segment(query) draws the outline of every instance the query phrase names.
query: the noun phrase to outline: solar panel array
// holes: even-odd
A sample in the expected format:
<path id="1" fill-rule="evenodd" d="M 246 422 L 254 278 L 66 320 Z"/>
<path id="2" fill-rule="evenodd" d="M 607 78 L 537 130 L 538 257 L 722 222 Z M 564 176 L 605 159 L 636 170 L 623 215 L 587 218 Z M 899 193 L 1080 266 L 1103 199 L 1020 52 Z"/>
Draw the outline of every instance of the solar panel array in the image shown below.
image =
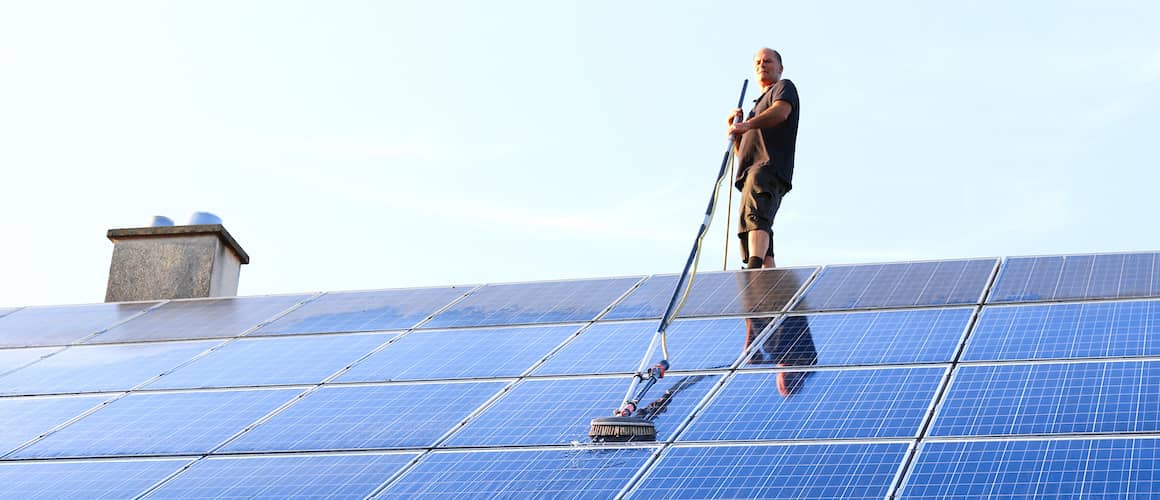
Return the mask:
<path id="1" fill-rule="evenodd" d="M 494 497 L 878 498 L 1151 496 L 1155 490 L 1160 438 L 1160 292 L 1154 272 L 1160 253 L 917 262 L 709 273 L 696 277 L 686 306 L 668 330 L 671 368 L 641 403 L 656 425 L 657 442 L 593 443 L 587 435 L 590 419 L 610 415 L 633 388 L 633 373 L 662 357 L 653 337 L 676 275 L 473 286 L 72 306 L 0 309 L 0 497 Z"/>

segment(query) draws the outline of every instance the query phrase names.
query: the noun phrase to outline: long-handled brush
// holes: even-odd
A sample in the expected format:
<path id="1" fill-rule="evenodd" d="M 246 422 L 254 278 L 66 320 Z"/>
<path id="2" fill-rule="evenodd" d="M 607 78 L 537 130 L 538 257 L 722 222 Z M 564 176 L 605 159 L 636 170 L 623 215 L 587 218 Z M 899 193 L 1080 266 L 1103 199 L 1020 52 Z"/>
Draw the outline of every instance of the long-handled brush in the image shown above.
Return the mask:
<path id="1" fill-rule="evenodd" d="M 717 201 L 717 194 L 726 175 L 726 170 L 733 148 L 733 137 L 731 136 L 705 213 L 705 217 L 699 229 L 691 251 L 657 330 L 653 337 L 621 407 L 614 412 L 614 416 L 596 418 L 591 421 L 589 436 L 594 441 L 655 441 L 656 429 L 652 421 L 657 413 L 649 413 L 644 416 L 633 416 L 637 411 L 637 406 L 649 389 L 661 378 L 670 367 L 666 332 L 669 325 L 683 306 L 691 288 L 699 259 L 702 242 L 712 220 Z M 664 358 L 642 374 L 643 369 L 659 341 Z M 747 78 L 743 84 L 737 107 L 742 108 L 748 82 Z M 645 385 L 629 400 L 633 388 L 643 380 Z"/>

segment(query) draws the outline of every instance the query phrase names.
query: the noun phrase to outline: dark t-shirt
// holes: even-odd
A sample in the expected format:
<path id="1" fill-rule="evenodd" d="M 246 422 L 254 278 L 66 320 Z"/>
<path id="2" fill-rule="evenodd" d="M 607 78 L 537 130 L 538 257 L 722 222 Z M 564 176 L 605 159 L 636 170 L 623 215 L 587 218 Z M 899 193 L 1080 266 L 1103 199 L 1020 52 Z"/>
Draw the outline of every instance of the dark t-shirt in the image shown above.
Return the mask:
<path id="1" fill-rule="evenodd" d="M 749 168 L 772 168 L 777 177 L 784 182 L 786 192 L 791 188 L 794 165 L 794 155 L 800 108 L 798 93 L 792 81 L 783 79 L 775 83 L 771 88 L 755 101 L 755 106 L 749 115 L 750 119 L 772 106 L 778 100 L 786 101 L 792 105 L 792 110 L 786 120 L 774 127 L 752 130 L 743 134 L 739 147 L 737 159 L 737 176 L 735 181 L 738 188 L 742 186 Z"/>

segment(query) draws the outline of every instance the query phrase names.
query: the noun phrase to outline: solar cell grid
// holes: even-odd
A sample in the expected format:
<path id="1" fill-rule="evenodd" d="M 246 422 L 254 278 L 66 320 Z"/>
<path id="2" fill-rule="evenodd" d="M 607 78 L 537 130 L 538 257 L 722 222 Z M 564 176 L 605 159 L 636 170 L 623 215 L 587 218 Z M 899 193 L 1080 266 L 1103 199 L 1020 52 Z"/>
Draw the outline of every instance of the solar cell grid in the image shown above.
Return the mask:
<path id="1" fill-rule="evenodd" d="M 394 454 L 318 455 L 268 456 L 264 457 L 211 457 L 200 461 L 151 493 L 148 498 L 364 498 L 415 457 L 417 453 L 398 453 Z"/>
<path id="2" fill-rule="evenodd" d="M 793 311 L 822 311 L 848 309 L 957 305 L 976 304 L 980 299 L 997 261 L 993 259 L 879 264 L 826 267 L 806 290 L 801 298 L 793 307 Z"/>
<path id="3" fill-rule="evenodd" d="M 1074 300 L 1078 299 L 1151 297 L 1160 295 L 1160 253 L 1134 253 L 1128 254 L 1077 255 L 1010 258 L 1003 264 L 988 302 L 994 303 L 1032 301 Z"/>
<path id="4" fill-rule="evenodd" d="M 109 396 L 85 396 L 83 397 L 38 397 L 0 398 L 0 415 L 4 415 L 4 424 L 0 426 L 0 458 L 21 445 L 80 415 L 107 400 Z"/>
<path id="5" fill-rule="evenodd" d="M 1143 356 L 1160 356 L 1160 300 L 1025 305 L 1019 306 L 985 307 L 967 343 L 963 356 L 965 361 L 1047 359 Z"/>
<path id="6" fill-rule="evenodd" d="M 56 499 L 71 498 L 87 500 L 97 498 L 133 498 L 190 462 L 190 459 L 152 459 L 148 460 L 88 460 L 84 461 L 56 460 L 44 462 L 0 462 L 0 497 L 30 499 L 35 498 Z"/>
<path id="7" fill-rule="evenodd" d="M 300 393 L 296 388 L 275 390 L 259 390 L 130 394 L 79 420 L 12 455 L 21 458 L 90 457 L 139 455 L 169 455 L 207 453 L 228 438 Z"/>
<path id="8" fill-rule="evenodd" d="M 474 288 L 469 286 L 439 288 L 382 290 L 376 291 L 329 293 L 322 296 L 259 329 L 254 335 L 266 335 L 396 330 L 408 329 Z"/>
<path id="9" fill-rule="evenodd" d="M 804 268 L 700 273 L 696 274 L 688 297 L 678 317 L 764 314 L 781 312 L 802 286 L 818 268 Z M 657 275 L 649 278 L 608 313 L 603 319 L 632 319 L 661 318 L 673 294 L 679 275 Z"/>
<path id="10" fill-rule="evenodd" d="M 0 347 L 15 347 L 61 345 L 71 344 L 110 327 L 135 315 L 155 305 L 156 302 L 144 303 L 98 304 L 63 306 L 28 307 L 7 315 L 0 314 Z"/>
<path id="11" fill-rule="evenodd" d="M 640 277 L 620 278 L 550 282 L 488 285 L 476 290 L 447 310 L 437 315 L 421 327 L 425 328 L 462 327 L 591 321 L 626 292 L 635 284 L 640 281 Z"/>
<path id="12" fill-rule="evenodd" d="M 877 499 L 886 498 L 908 450 L 906 443 L 878 444 L 784 445 L 674 447 L 668 450 L 630 494 L 630 498 L 760 498 Z"/>
<path id="13" fill-rule="evenodd" d="M 932 403 L 946 369 L 941 367 L 827 371 L 789 371 L 762 373 L 739 372 L 731 378 L 705 408 L 699 412 L 678 439 L 682 441 L 829 439 L 841 438 L 855 439 L 917 436 L 921 422 Z"/>
<path id="14" fill-rule="evenodd" d="M 654 451 L 650 448 L 626 449 L 579 449 L 467 452 L 437 452 L 431 454 L 382 493 L 383 498 L 483 498 L 500 496 L 518 498 L 566 497 L 611 498 L 623 488 Z"/>
<path id="15" fill-rule="evenodd" d="M 162 340 L 218 338 L 237 336 L 267 320 L 307 298 L 304 294 L 289 296 L 270 296 L 183 300 L 172 301 L 89 339 L 85 343 L 105 343 Z"/>
<path id="16" fill-rule="evenodd" d="M 87 346 L 70 347 L 19 370 L 0 377 L 0 395 L 58 394 L 128 390 L 177 366 L 216 345 L 220 341 L 199 341 L 195 342 L 169 342 L 142 344 Z"/>
<path id="17" fill-rule="evenodd" d="M 359 334 L 351 335 L 300 336 L 272 338 L 242 338 L 188 364 L 148 385 L 146 389 L 200 388 L 308 384 L 319 383 L 396 336 L 396 334 Z"/>
<path id="18" fill-rule="evenodd" d="M 931 431 L 932 436 L 968 436 L 1087 433 L 1160 432 L 1160 362 L 1119 361 L 1114 362 L 1052 363 L 988 366 L 961 366 L 957 368 L 948 391 L 936 414 Z"/>
<path id="19" fill-rule="evenodd" d="M 227 452 L 342 450 L 419 447 L 429 446 L 506 386 L 507 382 L 480 382 L 475 383 L 421 384 L 400 384 L 369 386 L 334 386 L 321 388 L 223 448 Z"/>
<path id="20" fill-rule="evenodd" d="M 913 499 L 936 498 L 1156 498 L 1160 493 L 1160 482 L 1157 439 L 1153 438 L 1136 439 L 1106 439 L 928 442 L 921 445 L 915 462 L 900 492 L 899 498 Z"/>
<path id="21" fill-rule="evenodd" d="M 426 330 L 411 332 L 389 346 L 356 365 L 337 380 L 342 382 L 499 377 L 515 377 L 526 371 L 579 329 L 580 325 L 562 326 L 515 327 L 482 329 Z"/>
<path id="22" fill-rule="evenodd" d="M 628 322 L 598 322 L 585 330 L 536 370 L 535 375 L 594 374 L 611 373 L 631 373 L 636 370 L 658 326 L 658 321 L 632 321 Z M 673 370 L 691 371 L 731 367 L 744 351 L 750 334 L 755 337 L 768 319 L 760 318 L 756 320 L 741 318 L 721 319 L 691 319 L 673 321 L 667 332 Z M 654 357 L 658 362 L 661 358 L 659 348 Z"/>
<path id="23" fill-rule="evenodd" d="M 629 386 L 630 377 L 609 378 L 577 378 L 538 380 L 525 380 L 498 400 L 449 439 L 446 446 L 552 445 L 591 441 L 588 434 L 591 419 L 610 415 L 620 405 Z M 642 408 L 661 408 L 654 420 L 658 440 L 667 440 L 720 377 L 715 375 L 680 376 L 670 375 L 660 380 L 641 403 Z M 675 392 L 666 404 L 649 407 L 651 403 L 660 401 L 665 392 L 671 389 Z"/>
<path id="24" fill-rule="evenodd" d="M 740 366 L 744 368 L 766 368 L 779 364 L 802 365 L 846 365 L 939 362 L 951 362 L 958 345 L 965 333 L 972 315 L 972 309 L 960 307 L 895 311 L 876 311 L 830 314 L 796 315 L 783 317 L 758 344 L 755 351 Z"/>

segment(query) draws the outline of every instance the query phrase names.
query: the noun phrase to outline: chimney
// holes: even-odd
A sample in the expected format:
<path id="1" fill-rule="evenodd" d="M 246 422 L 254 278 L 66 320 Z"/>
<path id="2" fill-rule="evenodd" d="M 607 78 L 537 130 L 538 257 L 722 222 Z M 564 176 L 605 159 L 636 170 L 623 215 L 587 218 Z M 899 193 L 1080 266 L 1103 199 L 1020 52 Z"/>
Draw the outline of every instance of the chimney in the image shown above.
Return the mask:
<path id="1" fill-rule="evenodd" d="M 189 225 L 173 226 L 170 219 L 158 216 L 154 218 L 152 227 L 117 229 L 108 230 L 107 236 L 114 244 L 105 302 L 112 302 L 236 296 L 241 265 L 249 263 L 249 257 L 213 214 L 199 212 L 194 214 Z"/>

